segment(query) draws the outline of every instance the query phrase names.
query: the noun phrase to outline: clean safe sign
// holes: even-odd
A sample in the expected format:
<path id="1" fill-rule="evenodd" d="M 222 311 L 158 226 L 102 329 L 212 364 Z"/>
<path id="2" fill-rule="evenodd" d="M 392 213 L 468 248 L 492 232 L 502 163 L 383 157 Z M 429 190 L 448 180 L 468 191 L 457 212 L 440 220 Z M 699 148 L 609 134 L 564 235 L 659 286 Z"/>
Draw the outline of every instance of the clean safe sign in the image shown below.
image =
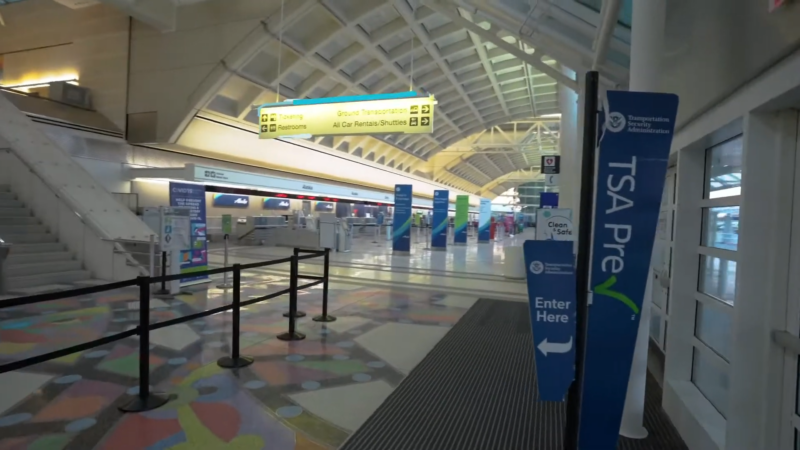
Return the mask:
<path id="1" fill-rule="evenodd" d="M 467 240 L 468 210 L 469 212 L 469 196 L 465 195 L 458 195 L 456 198 L 456 207 L 454 221 L 454 243 L 466 244 Z"/>
<path id="2" fill-rule="evenodd" d="M 395 197 L 393 227 L 393 251 L 398 252 L 410 252 L 410 232 L 412 220 L 412 185 L 395 185 Z"/>
<path id="3" fill-rule="evenodd" d="M 261 107 L 259 111 L 260 139 L 266 139 L 297 135 L 347 135 L 370 134 L 391 134 L 404 133 L 409 134 L 432 133 L 435 99 L 430 97 L 390 98 L 396 95 L 368 95 L 317 100 L 296 100 L 285 106 L 270 105 Z M 408 97 L 407 93 L 402 93 L 401 97 Z"/>
<path id="4" fill-rule="evenodd" d="M 541 241 L 527 240 L 523 246 L 525 262 L 527 269 L 527 284 L 529 300 L 530 318 L 534 342 L 534 348 L 539 397 L 543 401 L 563 401 L 574 378 L 574 364 L 575 360 L 574 345 L 576 305 L 576 292 L 573 247 L 572 242 L 556 241 Z"/>
<path id="5" fill-rule="evenodd" d="M 447 235 L 449 220 L 448 214 L 449 204 L 449 191 L 445 190 L 434 190 L 433 208 L 431 247 L 438 249 L 446 249 L 447 243 Z"/>
<path id="6" fill-rule="evenodd" d="M 545 209 L 541 208 L 537 210 L 536 223 L 536 240 L 574 240 L 573 229 L 573 217 L 571 209 L 559 209 L 555 208 Z"/>
<path id="7" fill-rule="evenodd" d="M 490 240 L 491 201 L 487 199 L 480 199 L 479 215 L 478 238 L 478 242 L 489 242 Z"/>
<path id="8" fill-rule="evenodd" d="M 589 315 L 579 445 L 581 450 L 599 450 L 616 448 L 640 317 L 640 312 L 650 267 L 651 257 L 678 105 L 678 96 L 669 94 L 609 91 L 605 108 L 604 127 L 599 147 L 590 284 L 593 294 Z"/>

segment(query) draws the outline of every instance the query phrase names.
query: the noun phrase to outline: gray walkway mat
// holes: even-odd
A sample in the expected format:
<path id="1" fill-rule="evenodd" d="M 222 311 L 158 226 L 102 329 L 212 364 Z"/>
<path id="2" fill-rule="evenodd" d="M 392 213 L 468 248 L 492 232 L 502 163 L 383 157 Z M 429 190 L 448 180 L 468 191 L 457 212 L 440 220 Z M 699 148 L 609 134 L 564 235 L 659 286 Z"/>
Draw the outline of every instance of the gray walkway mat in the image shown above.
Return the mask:
<path id="1" fill-rule="evenodd" d="M 475 304 L 362 426 L 348 440 L 339 450 L 561 450 L 565 417 L 565 403 L 537 402 L 533 348 L 527 304 L 483 299 Z M 636 441 L 620 438 L 619 450 L 680 450 L 686 448 L 660 408 L 660 391 L 655 383 L 648 383 L 648 392 L 646 425 L 652 434 L 647 439 Z"/>

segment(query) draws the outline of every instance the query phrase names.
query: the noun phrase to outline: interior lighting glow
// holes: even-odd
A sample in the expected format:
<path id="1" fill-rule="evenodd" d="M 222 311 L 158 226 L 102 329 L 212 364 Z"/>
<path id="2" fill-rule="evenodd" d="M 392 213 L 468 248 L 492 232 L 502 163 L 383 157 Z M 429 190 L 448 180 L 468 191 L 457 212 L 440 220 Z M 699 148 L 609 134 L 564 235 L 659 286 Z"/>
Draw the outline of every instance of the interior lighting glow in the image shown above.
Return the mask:
<path id="1" fill-rule="evenodd" d="M 539 116 L 541 118 L 559 118 L 561 117 L 561 113 L 553 113 L 551 114 L 547 114 Z"/>
<path id="2" fill-rule="evenodd" d="M 709 192 L 709 198 L 712 199 L 724 197 L 736 196 L 741 195 L 741 187 L 733 187 Z"/>
<path id="3" fill-rule="evenodd" d="M 63 75 L 38 77 L 24 77 L 20 80 L 15 80 L 6 84 L 0 85 L 5 88 L 28 92 L 32 89 L 48 87 L 49 83 L 63 81 L 75 85 L 79 85 L 79 80 L 76 74 L 67 74 Z"/>

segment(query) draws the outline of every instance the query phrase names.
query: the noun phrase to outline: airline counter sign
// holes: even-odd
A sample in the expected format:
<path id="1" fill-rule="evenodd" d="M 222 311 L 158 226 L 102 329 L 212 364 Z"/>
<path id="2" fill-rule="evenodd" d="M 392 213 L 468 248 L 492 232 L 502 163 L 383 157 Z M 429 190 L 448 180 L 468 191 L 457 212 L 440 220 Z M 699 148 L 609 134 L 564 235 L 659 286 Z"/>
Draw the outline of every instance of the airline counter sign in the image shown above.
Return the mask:
<path id="1" fill-rule="evenodd" d="M 317 136 L 322 135 L 396 134 L 419 134 L 432 133 L 435 99 L 431 96 L 380 100 L 350 101 L 336 103 L 294 104 L 283 106 L 264 106 L 259 109 L 259 123 L 260 129 L 259 138 L 268 139 L 286 136 L 309 135 Z"/>
<path id="2" fill-rule="evenodd" d="M 213 206 L 218 207 L 248 208 L 249 204 L 249 196 L 245 195 L 227 194 L 213 194 Z"/>

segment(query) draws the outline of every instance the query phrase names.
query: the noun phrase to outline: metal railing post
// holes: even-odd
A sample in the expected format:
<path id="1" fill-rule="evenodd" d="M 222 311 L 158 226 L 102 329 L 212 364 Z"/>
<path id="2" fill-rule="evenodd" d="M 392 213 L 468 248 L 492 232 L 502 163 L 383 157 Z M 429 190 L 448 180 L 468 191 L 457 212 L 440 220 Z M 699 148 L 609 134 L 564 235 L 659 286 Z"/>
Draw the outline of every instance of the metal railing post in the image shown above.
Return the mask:
<path id="1" fill-rule="evenodd" d="M 166 295 L 170 293 L 170 292 L 167 288 L 165 279 L 162 277 L 166 277 L 167 257 L 167 252 L 162 250 L 161 255 L 161 271 L 160 269 L 162 279 L 161 284 L 161 288 L 155 293 L 161 295 Z"/>
<path id="2" fill-rule="evenodd" d="M 296 318 L 301 318 L 306 316 L 306 313 L 303 311 L 298 311 L 296 307 L 293 313 L 291 310 L 283 314 L 284 317 L 290 317 L 291 313 Z M 299 275 L 299 263 L 296 258 L 298 258 L 299 254 L 299 248 L 294 248 L 293 254 L 295 259 L 296 265 L 295 277 Z M 295 283 L 295 288 L 297 285 Z"/>
<path id="3" fill-rule="evenodd" d="M 330 249 L 325 249 L 324 259 L 323 280 L 323 293 L 322 314 L 311 319 L 318 322 L 332 322 L 336 320 L 336 317 L 328 314 L 328 301 L 329 279 L 329 263 Z"/>
<path id="4" fill-rule="evenodd" d="M 232 344 L 232 355 L 229 357 L 222 357 L 217 362 L 220 367 L 234 369 L 248 366 L 254 362 L 253 357 L 244 356 L 240 356 L 240 310 L 241 296 L 240 289 L 241 273 L 240 264 L 233 264 L 233 296 L 232 303 L 233 307 L 232 312 L 232 334 L 231 338 Z"/>
<path id="5" fill-rule="evenodd" d="M 119 407 L 120 411 L 125 412 L 142 412 L 155 409 L 165 404 L 170 398 L 164 394 L 158 393 L 151 393 L 149 389 L 150 383 L 150 368 L 149 359 L 150 341 L 149 337 L 150 319 L 150 277 L 137 277 L 138 282 L 140 302 L 139 303 L 140 310 L 139 325 L 139 391 L 136 397 L 126 404 Z"/>
<path id="6" fill-rule="evenodd" d="M 289 329 L 287 333 L 283 333 L 277 336 L 279 340 L 289 341 L 305 339 L 305 334 L 296 331 L 295 323 L 297 314 L 298 267 L 297 251 L 295 248 L 295 255 L 292 257 L 290 273 L 290 309 L 288 314 L 289 322 Z"/>
<path id="7" fill-rule="evenodd" d="M 228 234 L 224 234 L 224 262 L 223 267 L 229 267 L 228 248 L 228 241 L 229 237 Z M 228 273 L 224 271 L 223 276 L 223 280 L 222 284 L 217 285 L 217 288 L 224 289 L 231 288 L 232 286 L 228 281 Z M 236 272 L 234 272 L 235 277 Z M 236 289 L 234 285 L 234 289 Z"/>

